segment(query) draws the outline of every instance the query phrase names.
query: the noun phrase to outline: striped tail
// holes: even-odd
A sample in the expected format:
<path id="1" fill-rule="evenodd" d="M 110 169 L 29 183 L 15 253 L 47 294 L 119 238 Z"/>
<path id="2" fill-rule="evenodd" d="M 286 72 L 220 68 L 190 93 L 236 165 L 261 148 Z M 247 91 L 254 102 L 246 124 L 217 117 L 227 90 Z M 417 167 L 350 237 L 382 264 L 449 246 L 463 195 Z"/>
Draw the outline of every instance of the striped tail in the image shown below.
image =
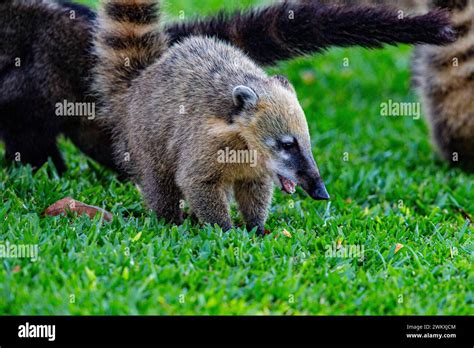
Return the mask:
<path id="1" fill-rule="evenodd" d="M 95 52 L 98 60 L 95 72 L 95 88 L 104 100 L 125 92 L 136 77 L 147 67 L 159 58 L 167 47 L 167 39 L 160 27 L 160 0 L 107 0 L 101 2 L 97 20 L 97 30 L 95 38 Z"/>
<path id="2" fill-rule="evenodd" d="M 232 14 L 223 13 L 204 19 L 170 25 L 166 28 L 171 44 L 191 35 L 205 35 L 217 37 L 238 46 L 259 63 L 270 65 L 280 60 L 286 60 L 303 55 L 316 53 L 333 46 L 345 47 L 350 46 L 361 46 L 369 48 L 377 48 L 387 44 L 394 45 L 402 43 L 409 44 L 434 44 L 441 45 L 453 42 L 456 38 L 447 13 L 443 11 L 433 11 L 423 15 L 400 17 L 400 13 L 395 9 L 387 6 L 326 6 L 315 0 L 307 0 L 296 2 L 285 0 L 263 8 L 236 12 Z"/>

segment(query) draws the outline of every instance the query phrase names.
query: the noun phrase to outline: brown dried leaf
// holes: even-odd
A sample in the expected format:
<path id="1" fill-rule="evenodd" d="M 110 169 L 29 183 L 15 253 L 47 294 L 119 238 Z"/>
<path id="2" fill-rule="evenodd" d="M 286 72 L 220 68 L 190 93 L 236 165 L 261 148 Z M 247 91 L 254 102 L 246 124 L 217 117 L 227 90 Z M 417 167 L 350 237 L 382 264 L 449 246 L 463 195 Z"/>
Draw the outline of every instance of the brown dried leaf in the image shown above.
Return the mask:
<path id="1" fill-rule="evenodd" d="M 95 217 L 95 215 L 99 214 L 103 215 L 104 219 L 109 222 L 113 220 L 113 215 L 109 212 L 101 208 L 94 206 L 88 205 L 82 202 L 75 200 L 69 196 L 58 201 L 46 209 L 44 212 L 44 215 L 55 216 L 69 212 L 74 212 L 80 215 L 86 214 L 91 218 Z"/>
<path id="2" fill-rule="evenodd" d="M 402 247 L 403 249 L 403 245 L 399 243 L 397 243 L 395 249 L 394 253 L 397 253 Z"/>
<path id="3" fill-rule="evenodd" d="M 306 85 L 310 85 L 315 83 L 317 79 L 316 74 L 314 70 L 305 70 L 300 72 L 300 77 L 302 80 Z"/>

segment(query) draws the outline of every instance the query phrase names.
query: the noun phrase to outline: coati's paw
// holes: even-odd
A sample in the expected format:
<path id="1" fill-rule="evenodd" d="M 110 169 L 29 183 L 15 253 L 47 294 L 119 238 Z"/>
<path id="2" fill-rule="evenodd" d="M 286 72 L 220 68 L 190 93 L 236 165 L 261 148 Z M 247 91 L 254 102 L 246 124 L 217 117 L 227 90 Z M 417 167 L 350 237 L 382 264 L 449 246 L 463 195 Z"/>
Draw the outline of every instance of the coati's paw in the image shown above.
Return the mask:
<path id="1" fill-rule="evenodd" d="M 265 234 L 266 236 L 266 233 L 264 227 L 258 227 L 256 231 L 256 235 L 263 237 Z"/>
<path id="2" fill-rule="evenodd" d="M 150 210 L 154 211 L 158 220 L 163 219 L 164 219 L 167 224 L 173 224 L 178 226 L 183 224 L 184 220 L 183 213 L 181 212 L 175 212 L 165 211 L 162 209 L 153 209 L 153 208 Z"/>

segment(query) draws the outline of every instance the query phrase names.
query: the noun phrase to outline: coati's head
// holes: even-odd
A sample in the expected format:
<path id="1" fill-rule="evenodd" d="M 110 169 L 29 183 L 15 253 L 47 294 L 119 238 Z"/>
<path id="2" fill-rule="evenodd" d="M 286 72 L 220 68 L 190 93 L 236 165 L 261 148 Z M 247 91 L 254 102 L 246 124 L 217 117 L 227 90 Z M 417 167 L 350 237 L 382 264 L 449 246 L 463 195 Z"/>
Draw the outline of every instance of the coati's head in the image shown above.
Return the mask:
<path id="1" fill-rule="evenodd" d="M 239 125 L 240 133 L 251 149 L 257 150 L 258 159 L 273 178 L 275 183 L 284 191 L 291 194 L 295 192 L 296 185 L 300 185 L 314 200 L 328 200 L 329 196 L 321 177 L 319 171 L 312 154 L 310 139 L 306 118 L 297 98 L 295 90 L 286 78 L 282 76 L 273 76 L 263 86 L 260 83 L 236 86 L 233 90 L 233 101 L 237 110 L 233 121 Z"/>

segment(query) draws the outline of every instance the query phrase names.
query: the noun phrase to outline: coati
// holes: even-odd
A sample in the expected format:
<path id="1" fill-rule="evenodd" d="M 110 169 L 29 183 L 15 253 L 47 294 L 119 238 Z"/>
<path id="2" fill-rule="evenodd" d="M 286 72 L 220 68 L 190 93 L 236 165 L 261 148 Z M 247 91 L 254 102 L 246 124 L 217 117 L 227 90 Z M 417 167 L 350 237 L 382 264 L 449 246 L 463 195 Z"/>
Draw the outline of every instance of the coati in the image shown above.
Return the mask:
<path id="1" fill-rule="evenodd" d="M 220 225 L 225 231 L 232 227 L 228 203 L 228 192 L 233 192 L 248 229 L 257 228 L 257 233 L 262 234 L 273 192 L 273 181 L 292 194 L 297 183 L 314 199 L 329 199 L 328 195 L 313 157 L 306 118 L 289 81 L 280 76 L 270 77 L 239 49 L 218 39 L 201 36 L 191 36 L 172 46 L 168 46 L 166 34 L 160 29 L 159 0 L 107 0 L 99 11 L 95 48 L 97 56 L 94 89 L 99 94 L 102 107 L 100 118 L 113 130 L 116 159 L 139 184 L 148 205 L 160 217 L 177 224 L 182 222 L 180 200 L 184 198 L 188 203 L 193 214 L 202 222 Z M 225 150 L 232 151 L 253 151 L 258 157 L 256 164 L 219 162 L 219 152 Z M 124 161 L 125 153 L 129 159 Z"/>
<path id="2" fill-rule="evenodd" d="M 111 134 L 97 122 L 83 117 L 56 117 L 55 104 L 62 101 L 95 103 L 95 99 L 89 95 L 91 68 L 95 64 L 93 56 L 90 52 L 92 24 L 95 13 L 82 6 L 68 3 L 56 3 L 46 0 L 8 0 L 0 3 L 0 136 L 5 141 L 7 158 L 14 159 L 19 154 L 22 161 L 38 167 L 50 156 L 60 172 L 66 169 L 56 144 L 56 136 L 63 132 L 85 153 L 99 162 L 120 171 L 112 159 Z M 332 46 L 344 46 L 359 45 L 366 47 L 380 47 L 384 44 L 411 43 L 447 44 L 455 39 L 445 13 L 434 12 L 421 16 L 407 17 L 400 21 L 395 12 L 386 8 L 350 7 L 328 7 L 313 3 L 300 4 L 289 1 L 283 1 L 262 8 L 236 12 L 229 14 L 222 12 L 207 18 L 167 24 L 164 28 L 170 46 L 192 35 L 212 36 L 237 46 L 258 63 L 269 66 L 277 61 L 321 51 Z M 20 66 L 15 65 L 20 57 Z"/>
<path id="3" fill-rule="evenodd" d="M 416 47 L 413 62 L 414 81 L 424 106 L 433 141 L 442 157 L 452 165 L 461 167 L 474 173 L 474 0 L 429 0 L 430 8 L 441 6 L 450 10 L 453 24 L 458 33 L 459 39 L 455 42 L 445 47 L 425 46 Z"/>
<path id="4" fill-rule="evenodd" d="M 426 115 L 426 120 L 429 125 L 432 141 L 441 157 L 454 166 L 458 166 L 470 172 L 474 172 L 474 0 L 408 0 L 395 2 L 387 0 L 300 0 L 314 3 L 335 4 L 380 4 L 389 5 L 410 13 L 422 13 L 435 9 L 449 10 L 450 16 L 459 40 L 444 46 L 422 45 L 415 47 L 412 66 L 414 85 L 421 99 Z"/>
<path id="5" fill-rule="evenodd" d="M 6 157 L 10 160 L 19 160 L 39 168 L 50 156 L 59 172 L 65 171 L 66 167 L 56 144 L 56 137 L 62 131 L 71 137 L 81 139 L 81 128 L 87 128 L 87 132 L 93 135 L 81 146 L 84 152 L 94 157 L 100 156 L 100 148 L 93 143 L 100 144 L 108 137 L 96 127 L 96 122 L 80 120 L 76 118 L 55 116 L 55 104 L 64 100 L 72 102 L 94 102 L 87 95 L 88 88 L 87 72 L 93 64 L 89 51 L 91 39 L 89 22 L 92 12 L 80 7 L 74 24 L 65 9 L 53 3 L 38 1 L 7 1 L 0 4 L 0 135 L 4 140 L 6 148 Z M 105 161 L 105 165 L 113 165 L 113 161 Z M 80 53 L 79 58 L 74 53 Z"/>

